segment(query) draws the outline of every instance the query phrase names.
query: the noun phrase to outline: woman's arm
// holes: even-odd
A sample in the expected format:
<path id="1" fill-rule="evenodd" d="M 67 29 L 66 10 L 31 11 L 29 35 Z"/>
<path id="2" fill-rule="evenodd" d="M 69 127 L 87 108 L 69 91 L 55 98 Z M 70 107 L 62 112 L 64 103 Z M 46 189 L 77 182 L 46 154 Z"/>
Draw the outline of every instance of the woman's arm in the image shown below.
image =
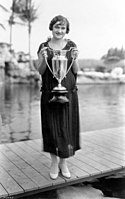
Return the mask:
<path id="1" fill-rule="evenodd" d="M 77 73 L 79 69 L 79 64 L 77 59 L 75 60 L 74 61 L 72 67 L 74 74 L 78 74 Z"/>
<path id="2" fill-rule="evenodd" d="M 79 65 L 78 61 L 77 57 L 78 59 L 78 52 L 77 48 L 75 48 L 72 50 L 72 54 L 71 55 L 74 60 L 72 67 L 74 73 L 76 74 L 77 73 L 79 69 Z"/>
<path id="3" fill-rule="evenodd" d="M 38 53 L 38 58 L 37 62 L 38 70 L 41 75 L 43 75 L 46 69 L 46 64 L 45 57 L 47 57 L 46 47 L 42 48 Z"/>

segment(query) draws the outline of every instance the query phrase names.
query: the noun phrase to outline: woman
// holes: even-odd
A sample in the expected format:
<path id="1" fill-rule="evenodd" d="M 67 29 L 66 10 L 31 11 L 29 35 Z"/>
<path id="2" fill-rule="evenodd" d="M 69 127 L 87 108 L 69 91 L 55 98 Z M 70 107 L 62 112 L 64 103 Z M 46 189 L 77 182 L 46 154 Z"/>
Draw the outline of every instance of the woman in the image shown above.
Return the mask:
<path id="1" fill-rule="evenodd" d="M 78 64 L 77 55 L 78 55 L 75 43 L 70 40 L 64 39 L 65 35 L 69 32 L 69 21 L 63 16 L 60 15 L 53 18 L 50 23 L 49 28 L 52 33 L 52 37 L 45 42 L 40 45 L 38 51 L 38 70 L 42 77 L 42 81 L 41 110 L 42 130 L 44 151 L 50 153 L 51 159 L 50 178 L 54 179 L 58 178 L 59 170 L 64 177 L 68 178 L 72 177 L 66 163 L 66 159 L 75 154 L 75 151 L 80 149 L 79 142 L 79 112 L 77 91 L 76 84 L 76 79 L 78 68 Z M 53 50 L 57 51 L 62 50 L 67 50 L 66 56 L 68 60 L 68 68 L 69 70 L 66 76 L 62 81 L 62 85 L 66 88 L 68 92 L 65 96 L 69 99 L 67 103 L 60 103 L 56 102 L 54 103 L 50 103 L 53 96 L 52 89 L 58 85 L 58 81 L 53 75 L 51 70 L 52 66 Z M 58 156 L 60 160 L 58 164 Z M 74 48 L 76 50 L 70 50 Z"/>

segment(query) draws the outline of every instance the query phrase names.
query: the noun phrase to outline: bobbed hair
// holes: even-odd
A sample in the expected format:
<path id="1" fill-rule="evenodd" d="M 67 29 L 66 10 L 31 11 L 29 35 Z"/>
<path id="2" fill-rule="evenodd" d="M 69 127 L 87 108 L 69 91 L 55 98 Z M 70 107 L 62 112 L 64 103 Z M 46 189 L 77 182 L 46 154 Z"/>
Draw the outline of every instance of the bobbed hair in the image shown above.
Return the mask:
<path id="1" fill-rule="evenodd" d="M 50 22 L 49 26 L 49 30 L 52 31 L 53 29 L 53 25 L 58 22 L 65 23 L 66 25 L 66 32 L 68 35 L 70 28 L 69 27 L 70 25 L 68 19 L 62 16 L 63 15 L 57 15 L 59 16 L 55 16 Z"/>

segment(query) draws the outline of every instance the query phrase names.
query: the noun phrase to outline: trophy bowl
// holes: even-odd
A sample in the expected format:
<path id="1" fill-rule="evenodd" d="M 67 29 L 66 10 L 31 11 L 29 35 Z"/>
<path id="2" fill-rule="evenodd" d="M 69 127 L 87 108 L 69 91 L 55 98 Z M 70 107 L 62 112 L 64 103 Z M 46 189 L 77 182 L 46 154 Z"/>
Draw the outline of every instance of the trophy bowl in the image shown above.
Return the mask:
<path id="1" fill-rule="evenodd" d="M 55 87 L 54 87 L 52 91 L 54 95 L 53 94 L 53 98 L 49 101 L 52 102 L 56 102 L 65 103 L 69 101 L 65 95 L 68 91 L 67 91 L 66 87 L 62 86 L 61 81 L 62 83 L 62 80 L 66 77 L 67 71 L 67 61 L 66 52 L 68 51 L 64 50 L 57 50 L 59 51 L 54 51 L 53 54 L 54 55 L 52 59 L 52 69 L 54 77 L 57 79 L 58 83 L 59 84 Z"/>

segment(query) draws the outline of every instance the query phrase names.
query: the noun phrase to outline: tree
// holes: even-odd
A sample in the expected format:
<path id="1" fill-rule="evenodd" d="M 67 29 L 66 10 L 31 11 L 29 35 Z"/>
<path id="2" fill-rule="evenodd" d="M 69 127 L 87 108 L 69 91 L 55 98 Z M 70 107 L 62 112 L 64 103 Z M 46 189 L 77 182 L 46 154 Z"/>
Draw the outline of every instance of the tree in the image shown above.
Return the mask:
<path id="1" fill-rule="evenodd" d="M 29 51 L 29 55 L 30 65 L 31 63 L 31 27 L 32 29 L 31 23 L 32 23 L 38 18 L 37 13 L 37 8 L 35 8 L 34 3 L 33 5 L 32 0 L 13 0 L 12 9 L 12 11 L 18 15 L 18 17 L 28 26 L 29 42 L 28 40 Z"/>
<path id="2" fill-rule="evenodd" d="M 12 45 L 12 26 L 15 24 L 24 25 L 24 23 L 16 22 L 15 19 L 17 16 L 17 14 L 16 16 L 13 10 L 14 9 L 9 10 L 2 5 L 0 3 L 0 8 L 4 11 L 10 13 L 10 15 L 9 20 L 7 20 L 9 24 L 10 28 L 10 49 Z M 5 30 L 6 30 L 5 26 L 1 23 L 0 22 L 0 26 Z M 13 0 L 12 6 L 12 8 L 15 2 L 15 0 Z"/>
<path id="3" fill-rule="evenodd" d="M 10 16 L 8 21 L 10 28 L 10 48 L 12 45 L 12 26 L 16 24 L 21 25 L 26 25 L 23 23 L 15 21 L 15 18 L 19 17 L 13 12 L 13 9 L 12 12 Z"/>
<path id="4" fill-rule="evenodd" d="M 125 49 L 124 51 L 123 46 L 121 49 L 115 48 L 110 48 L 107 53 L 107 54 L 102 57 L 102 59 L 107 60 L 111 60 L 109 61 L 116 60 L 117 61 L 125 59 Z"/>

